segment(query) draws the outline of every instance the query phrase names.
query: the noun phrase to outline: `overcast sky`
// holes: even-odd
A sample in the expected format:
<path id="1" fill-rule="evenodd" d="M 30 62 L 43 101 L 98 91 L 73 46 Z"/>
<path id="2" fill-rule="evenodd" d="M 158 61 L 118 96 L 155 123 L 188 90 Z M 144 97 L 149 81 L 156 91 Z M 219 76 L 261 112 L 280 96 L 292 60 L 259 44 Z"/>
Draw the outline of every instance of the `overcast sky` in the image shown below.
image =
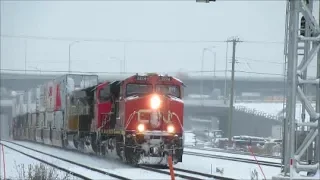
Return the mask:
<path id="1" fill-rule="evenodd" d="M 232 36 L 238 36 L 243 42 L 238 44 L 236 54 L 239 63 L 236 66 L 236 70 L 240 71 L 281 74 L 283 67 L 283 43 L 266 43 L 269 42 L 283 42 L 284 37 L 285 7 L 285 1 L 219 1 L 208 4 L 191 1 L 153 1 L 149 2 L 139 1 L 102 2 L 80 1 L 61 2 L 57 1 L 46 1 L 42 2 L 34 1 L 1 1 L 1 35 L 56 37 L 61 37 L 73 39 L 109 39 L 132 40 L 168 40 L 223 41 Z M 106 42 L 90 42 L 80 41 L 71 47 L 71 70 L 78 71 L 103 72 L 120 72 L 120 59 L 126 58 L 126 72 L 166 72 L 187 71 L 200 71 L 202 49 L 206 47 L 215 46 L 217 76 L 224 76 L 226 53 L 226 42 L 197 43 L 129 42 L 125 44 L 126 50 L 124 56 L 124 43 Z M 25 42 L 27 46 L 26 56 L 27 62 L 27 69 L 32 70 L 38 69 L 42 71 L 55 70 L 68 71 L 69 45 L 72 41 L 64 41 L 24 39 L 1 37 L 1 69 L 25 69 Z M 214 54 L 207 51 L 204 57 L 204 71 L 214 71 Z M 254 74 L 237 72 L 237 76 L 258 76 Z M 310 73 L 315 74 L 315 66 L 310 68 Z M 231 45 L 230 43 L 228 55 L 231 59 Z M 259 43 L 249 42 L 245 41 L 259 41 Z M 192 73 L 192 75 L 200 75 L 200 73 Z"/>

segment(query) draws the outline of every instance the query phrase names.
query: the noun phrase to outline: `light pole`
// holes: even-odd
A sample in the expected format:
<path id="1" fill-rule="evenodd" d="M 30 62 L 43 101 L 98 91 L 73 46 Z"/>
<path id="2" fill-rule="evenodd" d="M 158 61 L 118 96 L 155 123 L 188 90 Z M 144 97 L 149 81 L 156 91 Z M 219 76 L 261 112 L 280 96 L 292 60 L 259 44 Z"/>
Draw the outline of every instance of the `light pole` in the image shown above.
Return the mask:
<path id="1" fill-rule="evenodd" d="M 123 72 L 126 72 L 126 56 L 127 46 L 128 45 L 124 44 L 124 47 L 123 52 L 124 50 L 123 55 Z"/>
<path id="2" fill-rule="evenodd" d="M 69 46 L 69 55 L 68 68 L 68 72 L 71 73 L 71 46 L 75 44 L 81 42 L 79 41 L 74 41 L 70 43 Z"/>
<path id="3" fill-rule="evenodd" d="M 202 52 L 201 65 L 201 73 L 200 88 L 200 93 L 202 98 L 203 96 L 203 77 L 204 61 L 204 56 L 206 51 L 209 51 L 213 53 L 214 55 L 214 77 L 215 79 L 216 63 L 216 52 L 212 51 L 213 48 L 215 48 L 215 46 L 210 46 L 212 47 L 203 48 Z"/>
<path id="4" fill-rule="evenodd" d="M 227 40 L 226 45 L 226 55 L 225 70 L 225 80 L 224 91 L 225 89 L 224 94 L 224 104 L 226 104 L 227 100 L 227 93 L 228 95 L 227 90 L 227 76 L 228 62 L 228 46 L 229 42 Z"/>
<path id="5" fill-rule="evenodd" d="M 120 65 L 120 73 L 122 73 L 123 68 L 124 70 L 124 64 L 125 66 L 124 62 L 126 61 L 117 57 L 109 57 L 109 59 L 113 59 L 119 61 Z"/>
<path id="6" fill-rule="evenodd" d="M 41 69 L 37 68 L 39 67 L 28 66 L 28 67 L 36 70 L 39 71 L 40 75 L 41 73 Z"/>
<path id="7" fill-rule="evenodd" d="M 25 75 L 27 72 L 27 40 L 25 40 L 25 51 L 24 49 L 25 57 Z"/>

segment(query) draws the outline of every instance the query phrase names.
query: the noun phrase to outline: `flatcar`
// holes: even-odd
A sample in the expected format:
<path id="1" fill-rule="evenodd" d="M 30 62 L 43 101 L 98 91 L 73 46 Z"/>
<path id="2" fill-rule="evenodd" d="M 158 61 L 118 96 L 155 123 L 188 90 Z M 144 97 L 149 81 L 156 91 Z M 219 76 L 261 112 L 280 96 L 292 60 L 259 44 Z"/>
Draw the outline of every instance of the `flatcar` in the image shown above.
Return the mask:
<path id="1" fill-rule="evenodd" d="M 16 97 L 14 105 L 13 135 L 15 139 L 34 141 L 54 146 L 103 155 L 113 152 L 123 161 L 132 164 L 149 164 L 166 165 L 168 155 L 172 156 L 174 163 L 182 162 L 183 150 L 183 116 L 184 104 L 182 99 L 184 84 L 172 76 L 153 74 L 134 75 L 120 81 L 98 83 L 98 77 L 93 75 L 79 75 L 71 74 L 65 75 Z"/>

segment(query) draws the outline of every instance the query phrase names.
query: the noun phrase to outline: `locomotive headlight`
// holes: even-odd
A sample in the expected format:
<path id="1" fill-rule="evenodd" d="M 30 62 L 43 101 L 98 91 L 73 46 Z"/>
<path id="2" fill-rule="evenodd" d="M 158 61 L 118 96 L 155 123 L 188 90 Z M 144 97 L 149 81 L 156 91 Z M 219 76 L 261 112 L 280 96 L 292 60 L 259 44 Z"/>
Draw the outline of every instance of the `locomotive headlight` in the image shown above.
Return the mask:
<path id="1" fill-rule="evenodd" d="M 151 98 L 151 108 L 154 109 L 158 109 L 160 106 L 161 102 L 159 96 L 155 95 Z"/>
<path id="2" fill-rule="evenodd" d="M 145 129 L 145 128 L 144 124 L 139 124 L 137 128 L 137 129 L 139 132 L 143 132 Z"/>
<path id="3" fill-rule="evenodd" d="M 173 125 L 168 125 L 167 128 L 167 132 L 170 133 L 174 133 L 175 129 Z"/>

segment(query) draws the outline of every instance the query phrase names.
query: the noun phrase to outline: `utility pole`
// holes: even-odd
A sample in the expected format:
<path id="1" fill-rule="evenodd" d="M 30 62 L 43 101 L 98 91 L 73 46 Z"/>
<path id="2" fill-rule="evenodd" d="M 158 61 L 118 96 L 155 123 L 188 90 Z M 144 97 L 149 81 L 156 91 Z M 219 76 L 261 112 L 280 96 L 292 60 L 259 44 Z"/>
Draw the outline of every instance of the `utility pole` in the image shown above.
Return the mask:
<path id="1" fill-rule="evenodd" d="M 25 53 L 24 51 L 25 55 L 25 74 L 27 74 L 27 40 L 25 40 L 25 51 L 24 49 Z"/>
<path id="2" fill-rule="evenodd" d="M 127 72 L 126 71 L 126 44 L 124 44 L 124 47 L 123 52 L 124 50 L 123 55 L 123 73 Z"/>
<path id="3" fill-rule="evenodd" d="M 228 42 L 232 42 L 233 46 L 232 59 L 232 67 L 231 82 L 230 99 L 229 109 L 228 128 L 228 133 L 229 145 L 231 145 L 232 134 L 232 130 L 233 112 L 234 94 L 234 84 L 235 68 L 236 58 L 235 60 L 236 50 L 236 46 L 238 42 L 240 42 L 238 38 L 235 38 L 231 40 L 226 41 Z"/>

